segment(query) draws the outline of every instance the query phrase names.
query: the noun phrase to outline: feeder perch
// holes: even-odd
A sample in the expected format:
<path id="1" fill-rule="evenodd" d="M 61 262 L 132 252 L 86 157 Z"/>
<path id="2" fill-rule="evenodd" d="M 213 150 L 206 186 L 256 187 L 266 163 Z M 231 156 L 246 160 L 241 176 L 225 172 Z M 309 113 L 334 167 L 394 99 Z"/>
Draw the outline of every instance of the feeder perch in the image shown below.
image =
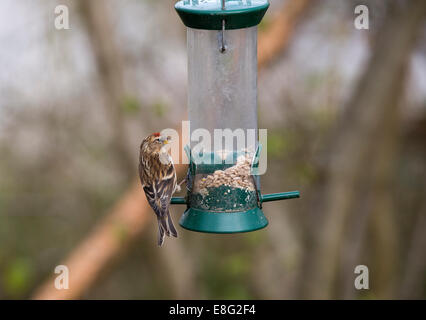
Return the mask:
<path id="1" fill-rule="evenodd" d="M 191 136 L 198 130 L 206 130 L 214 137 L 216 129 L 236 131 L 241 130 L 254 132 L 253 140 L 248 138 L 243 147 L 234 139 L 223 148 L 222 142 L 219 149 L 216 144 L 212 148 L 207 142 L 201 149 L 192 143 L 184 148 L 190 161 L 188 172 L 187 194 L 185 198 L 181 197 L 172 197 L 171 204 L 186 204 L 187 208 L 179 222 L 182 227 L 194 231 L 213 233 L 232 233 L 253 231 L 266 227 L 268 222 L 262 211 L 263 202 L 299 198 L 298 191 L 262 195 L 260 191 L 259 177 L 256 170 L 258 166 L 261 146 L 258 142 L 257 117 L 257 27 L 269 6 L 268 0 L 183 0 L 176 3 L 175 8 L 187 29 L 188 69 L 188 108 Z"/>

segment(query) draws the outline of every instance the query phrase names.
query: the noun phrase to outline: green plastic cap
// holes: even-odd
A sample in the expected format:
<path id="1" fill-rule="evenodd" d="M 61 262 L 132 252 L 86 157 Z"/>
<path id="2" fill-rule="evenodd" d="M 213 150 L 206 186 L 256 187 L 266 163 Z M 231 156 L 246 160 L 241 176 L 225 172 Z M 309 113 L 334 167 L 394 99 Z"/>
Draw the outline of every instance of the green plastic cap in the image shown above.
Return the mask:
<path id="1" fill-rule="evenodd" d="M 197 29 L 214 30 L 222 30 L 222 21 L 225 20 L 225 30 L 247 28 L 258 25 L 262 19 L 269 6 L 268 0 L 225 0 L 225 8 L 223 11 L 221 0 L 181 0 L 175 4 L 175 8 L 183 22 L 188 27 Z"/>

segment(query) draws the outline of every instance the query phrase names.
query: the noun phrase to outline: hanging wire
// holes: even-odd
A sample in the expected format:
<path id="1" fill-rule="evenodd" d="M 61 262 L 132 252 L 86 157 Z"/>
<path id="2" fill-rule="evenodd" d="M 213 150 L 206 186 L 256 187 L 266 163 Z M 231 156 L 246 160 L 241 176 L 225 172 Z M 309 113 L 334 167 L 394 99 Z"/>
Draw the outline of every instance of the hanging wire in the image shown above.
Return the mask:
<path id="1" fill-rule="evenodd" d="M 223 53 L 226 51 L 225 36 L 225 21 L 223 18 L 222 23 L 222 28 L 221 43 L 220 52 Z M 221 0 L 222 10 L 225 10 L 225 0 Z"/>
<path id="2" fill-rule="evenodd" d="M 225 36 L 225 20 L 222 20 L 222 26 L 221 43 L 220 52 L 223 53 L 226 51 Z"/>

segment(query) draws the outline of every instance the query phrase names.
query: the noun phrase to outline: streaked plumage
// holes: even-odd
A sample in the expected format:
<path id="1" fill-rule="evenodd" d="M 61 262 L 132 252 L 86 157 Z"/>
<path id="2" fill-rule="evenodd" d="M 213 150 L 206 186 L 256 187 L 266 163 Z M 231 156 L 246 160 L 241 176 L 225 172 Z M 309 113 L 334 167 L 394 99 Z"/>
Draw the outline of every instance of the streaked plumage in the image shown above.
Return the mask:
<path id="1" fill-rule="evenodd" d="M 166 144 L 170 142 L 171 137 L 163 137 L 158 133 L 154 133 L 147 137 L 143 140 L 140 147 L 139 168 L 139 173 L 143 189 L 150 205 L 153 209 L 157 217 L 159 230 L 158 239 L 158 245 L 160 246 L 164 243 L 164 235 L 177 237 L 177 233 L 170 215 L 169 208 L 171 198 L 176 189 L 178 189 L 175 169 L 171 157 L 163 147 Z"/>

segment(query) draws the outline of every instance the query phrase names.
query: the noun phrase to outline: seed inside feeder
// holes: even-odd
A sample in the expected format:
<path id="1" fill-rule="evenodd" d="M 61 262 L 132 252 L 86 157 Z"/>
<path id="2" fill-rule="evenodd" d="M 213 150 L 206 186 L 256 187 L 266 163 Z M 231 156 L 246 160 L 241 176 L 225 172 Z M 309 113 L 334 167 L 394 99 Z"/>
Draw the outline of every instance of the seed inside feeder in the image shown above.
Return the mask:
<path id="1" fill-rule="evenodd" d="M 209 194 L 209 188 L 217 188 L 221 186 L 231 187 L 225 189 L 224 196 L 228 193 L 232 193 L 230 188 L 235 188 L 242 189 L 248 192 L 253 192 L 255 189 L 252 176 L 251 175 L 251 161 L 252 157 L 248 154 L 239 156 L 235 165 L 223 170 L 217 170 L 213 173 L 195 181 L 194 192 L 205 196 Z"/>

